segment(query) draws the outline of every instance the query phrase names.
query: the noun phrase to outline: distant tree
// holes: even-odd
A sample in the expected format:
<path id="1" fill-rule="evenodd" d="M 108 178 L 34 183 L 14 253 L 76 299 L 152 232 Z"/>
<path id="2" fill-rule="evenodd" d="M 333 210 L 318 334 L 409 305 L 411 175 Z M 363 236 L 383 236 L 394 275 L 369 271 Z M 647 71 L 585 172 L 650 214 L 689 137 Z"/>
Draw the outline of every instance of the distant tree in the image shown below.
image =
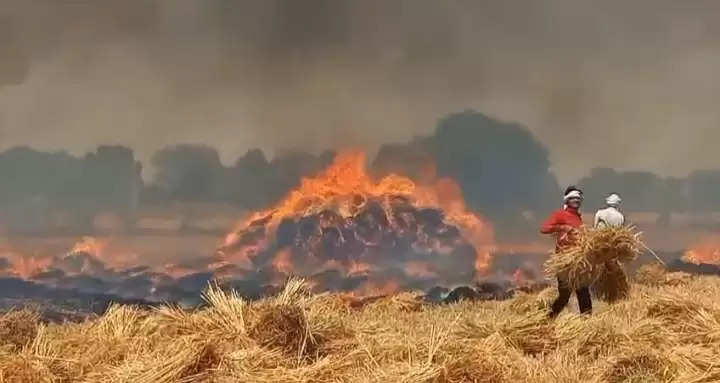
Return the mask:
<path id="1" fill-rule="evenodd" d="M 154 155 L 152 160 L 157 172 L 153 182 L 172 199 L 184 201 L 214 201 L 219 199 L 221 182 L 223 174 L 223 167 L 220 161 L 218 152 L 211 147 L 200 145 L 178 145 L 162 149 Z"/>
<path id="2" fill-rule="evenodd" d="M 140 164 L 135 159 L 131 149 L 116 146 L 100 146 L 95 153 L 90 153 L 81 159 L 63 152 L 51 153 L 42 152 L 24 147 L 13 148 L 0 153 L 0 213 L 7 220 L 12 230 L 27 231 L 41 231 L 49 228 L 49 214 L 53 211 L 60 210 L 68 212 L 74 216 L 79 229 L 88 229 L 94 215 L 100 211 L 111 211 L 128 215 L 134 212 L 142 185 Z"/>
<path id="3" fill-rule="evenodd" d="M 690 174 L 687 181 L 687 186 L 689 202 L 689 208 L 693 211 L 697 212 L 708 211 L 712 211 L 720 209 L 720 170 L 700 170 Z"/>
<path id="4" fill-rule="evenodd" d="M 585 206 L 589 209 L 596 209 L 604 206 L 605 197 L 609 194 L 614 192 L 620 194 L 627 209 L 635 211 L 660 212 L 667 206 L 668 186 L 664 179 L 653 173 L 636 171 L 621 172 L 608 168 L 596 168 L 591 170 L 591 174 L 578 181 L 585 194 Z"/>

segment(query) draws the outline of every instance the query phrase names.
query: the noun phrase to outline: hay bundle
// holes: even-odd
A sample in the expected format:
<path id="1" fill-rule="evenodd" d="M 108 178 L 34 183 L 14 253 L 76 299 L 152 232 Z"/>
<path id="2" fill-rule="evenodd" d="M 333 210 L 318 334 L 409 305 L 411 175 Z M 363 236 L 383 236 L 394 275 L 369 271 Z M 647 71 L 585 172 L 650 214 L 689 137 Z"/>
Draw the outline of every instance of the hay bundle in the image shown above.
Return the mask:
<path id="1" fill-rule="evenodd" d="M 460 324 L 460 329 L 456 332 L 458 336 L 468 339 L 488 339 L 492 336 L 498 336 L 506 346 L 519 351 L 527 355 L 540 355 L 555 349 L 558 343 L 553 323 L 549 321 L 545 312 L 538 311 L 520 315 L 507 315 L 507 312 L 498 312 L 496 317 L 479 320 L 467 320 Z"/>
<path id="2" fill-rule="evenodd" d="M 622 266 L 618 261 L 614 260 L 601 265 L 599 275 L 592 285 L 591 289 L 595 296 L 607 302 L 611 303 L 628 298 L 630 291 L 630 285 L 626 274 Z"/>
<path id="3" fill-rule="evenodd" d="M 249 334 L 260 346 L 270 349 L 276 349 L 280 350 L 289 356 L 303 357 L 314 354 L 317 345 L 312 335 L 308 324 L 306 315 L 302 308 L 296 305 L 268 305 L 259 309 L 256 322 L 250 329 Z"/>
<path id="4" fill-rule="evenodd" d="M 515 313 L 525 314 L 540 311 L 546 312 L 550 307 L 552 303 L 557 297 L 557 289 L 547 288 L 536 294 L 530 294 L 522 292 L 517 294 L 509 301 L 508 306 Z"/>
<path id="5" fill-rule="evenodd" d="M 641 266 L 636 272 L 634 279 L 637 283 L 650 286 L 658 286 L 664 284 L 668 272 L 665 266 L 659 263 L 652 263 Z"/>
<path id="6" fill-rule="evenodd" d="M 21 349 L 35 338 L 37 334 L 40 318 L 39 313 L 26 309 L 20 310 L 12 310 L 0 315 L 0 346 L 9 345 L 17 349 Z"/>
<path id="7" fill-rule="evenodd" d="M 674 371 L 668 368 L 666 360 L 654 350 L 650 349 L 639 348 L 631 350 L 627 353 L 609 358 L 607 368 L 604 372 L 604 380 L 612 383 L 619 382 L 645 382 L 672 381 L 674 377 Z"/>
<path id="8" fill-rule="evenodd" d="M 676 286 L 685 285 L 691 282 L 696 277 L 691 274 L 686 272 L 679 271 L 677 272 L 670 272 L 666 274 L 665 279 L 665 284 L 671 286 Z"/>
<path id="9" fill-rule="evenodd" d="M 612 262 L 626 263 L 637 258 L 641 251 L 640 233 L 636 232 L 634 227 L 624 226 L 582 230 L 574 245 L 563 248 L 559 252 L 555 252 L 545 264 L 545 270 L 548 275 L 556 276 L 567 282 L 569 287 L 573 290 L 592 285 L 601 275 L 606 264 Z M 607 277 L 614 277 L 611 273 Z"/>

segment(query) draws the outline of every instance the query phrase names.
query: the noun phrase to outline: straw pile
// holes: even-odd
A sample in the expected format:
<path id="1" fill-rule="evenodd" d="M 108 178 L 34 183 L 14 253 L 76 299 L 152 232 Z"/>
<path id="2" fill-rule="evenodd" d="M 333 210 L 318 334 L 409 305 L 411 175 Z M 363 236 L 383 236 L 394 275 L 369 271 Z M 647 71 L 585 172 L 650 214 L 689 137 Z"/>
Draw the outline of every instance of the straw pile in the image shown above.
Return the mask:
<path id="1" fill-rule="evenodd" d="M 603 297 L 614 300 L 627 296 L 629 285 L 621 264 L 637 259 L 641 251 L 640 233 L 630 226 L 593 229 L 587 229 L 580 232 L 574 245 L 566 247 L 553 254 L 545 264 L 545 270 L 548 275 L 553 277 L 557 276 L 567 282 L 570 288 L 574 290 L 583 287 L 589 287 L 600 279 L 600 284 L 594 289 Z"/>
<path id="2" fill-rule="evenodd" d="M 539 294 L 521 294 L 510 300 L 498 302 L 461 302 L 449 305 L 408 306 L 408 297 L 385 297 L 359 308 L 349 308 L 337 294 L 309 295 L 302 281 L 291 281 L 280 295 L 257 302 L 246 302 L 234 294 L 210 287 L 204 296 L 209 306 L 191 311 L 170 307 L 147 310 L 131 306 L 113 306 L 105 315 L 82 323 L 40 324 L 32 312 L 16 312 L 0 315 L 0 331 L 3 335 L 20 328 L 20 336 L 0 346 L 0 382 L 50 382 L 228 383 L 232 382 L 353 383 L 386 382 L 424 383 L 503 382 L 720 382 L 720 365 L 716 360 L 720 349 L 720 277 L 701 276 L 680 285 L 634 285 L 628 298 L 611 306 L 599 301 L 590 318 L 566 311 L 553 321 L 546 318 L 546 305 L 556 290 L 548 288 Z"/>

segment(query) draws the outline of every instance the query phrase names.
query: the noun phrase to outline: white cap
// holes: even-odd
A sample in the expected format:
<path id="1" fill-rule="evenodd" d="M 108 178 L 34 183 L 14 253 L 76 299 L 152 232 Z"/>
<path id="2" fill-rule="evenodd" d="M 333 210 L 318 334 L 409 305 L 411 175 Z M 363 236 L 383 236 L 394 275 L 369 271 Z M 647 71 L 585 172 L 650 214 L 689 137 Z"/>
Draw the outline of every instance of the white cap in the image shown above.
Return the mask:
<path id="1" fill-rule="evenodd" d="M 622 201 L 622 200 L 618 194 L 614 193 L 609 195 L 606 199 L 606 204 L 609 206 L 616 207 L 620 205 Z"/>

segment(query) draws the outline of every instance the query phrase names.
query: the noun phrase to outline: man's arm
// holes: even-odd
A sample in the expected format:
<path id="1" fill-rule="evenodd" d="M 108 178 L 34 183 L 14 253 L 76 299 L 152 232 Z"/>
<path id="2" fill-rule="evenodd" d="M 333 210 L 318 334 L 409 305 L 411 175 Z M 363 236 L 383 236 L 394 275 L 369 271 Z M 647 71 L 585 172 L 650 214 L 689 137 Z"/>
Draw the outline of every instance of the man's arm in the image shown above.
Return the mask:
<path id="1" fill-rule="evenodd" d="M 594 221 L 594 225 L 592 225 L 596 228 L 598 227 L 601 220 L 601 212 L 602 211 L 598 210 L 595 215 Z"/>
<path id="2" fill-rule="evenodd" d="M 564 225 L 559 218 L 559 214 L 556 212 L 551 214 L 545 222 L 541 225 L 540 232 L 543 234 L 550 234 L 562 232 L 565 232 Z"/>

